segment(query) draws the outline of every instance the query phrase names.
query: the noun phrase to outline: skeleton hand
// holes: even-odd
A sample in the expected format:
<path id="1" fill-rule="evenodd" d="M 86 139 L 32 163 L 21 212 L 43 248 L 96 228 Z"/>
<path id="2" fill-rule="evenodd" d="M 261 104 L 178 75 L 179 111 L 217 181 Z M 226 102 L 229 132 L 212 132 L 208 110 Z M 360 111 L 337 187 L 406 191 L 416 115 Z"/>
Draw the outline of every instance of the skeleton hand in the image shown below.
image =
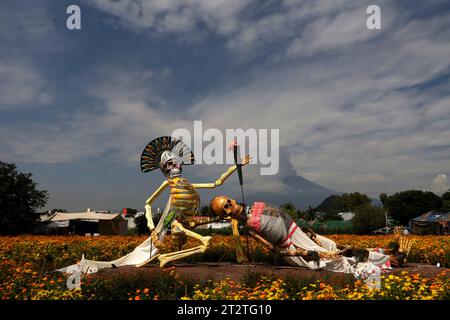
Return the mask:
<path id="1" fill-rule="evenodd" d="M 158 233 L 156 231 L 152 231 L 151 236 L 151 240 L 153 244 L 154 244 L 157 249 L 161 250 L 165 248 L 165 245 L 159 240 Z"/>
<path id="2" fill-rule="evenodd" d="M 241 161 L 241 165 L 244 166 L 248 164 L 252 159 L 252 157 L 251 156 L 247 154 L 247 155 L 242 158 Z"/>
<path id="3" fill-rule="evenodd" d="M 398 243 L 399 241 L 399 252 L 404 253 L 409 253 L 411 249 L 413 242 L 412 240 L 405 237 L 400 237 Z"/>
<path id="4" fill-rule="evenodd" d="M 337 251 L 328 251 L 326 252 L 319 252 L 318 255 L 320 258 L 330 260 L 338 260 L 340 259 L 339 252 Z"/>

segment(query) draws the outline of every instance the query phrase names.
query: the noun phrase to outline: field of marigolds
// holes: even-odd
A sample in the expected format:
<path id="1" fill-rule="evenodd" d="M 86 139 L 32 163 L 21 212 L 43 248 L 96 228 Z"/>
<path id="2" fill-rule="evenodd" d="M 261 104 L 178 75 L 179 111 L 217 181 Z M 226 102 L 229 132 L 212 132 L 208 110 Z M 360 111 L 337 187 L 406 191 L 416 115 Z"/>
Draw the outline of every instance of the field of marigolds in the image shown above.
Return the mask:
<path id="1" fill-rule="evenodd" d="M 409 236 L 415 241 L 408 258 L 409 263 L 440 264 L 443 272 L 427 276 L 406 271 L 382 274 L 380 289 L 370 289 L 361 281 L 350 275 L 343 275 L 337 278 L 326 274 L 322 277 L 291 276 L 287 278 L 279 279 L 267 274 L 243 274 L 242 279 L 238 281 L 227 278 L 215 281 L 209 280 L 196 280 L 181 276 L 177 271 L 177 267 L 169 267 L 156 272 L 151 276 L 144 272 L 135 272 L 123 276 L 119 273 L 112 274 L 102 270 L 96 274 L 85 277 L 81 280 L 81 288 L 69 290 L 66 285 L 67 275 L 53 271 L 59 268 L 76 263 L 84 253 L 87 259 L 108 261 L 115 259 L 133 250 L 146 237 L 107 237 L 21 236 L 17 237 L 0 237 L 0 300 L 39 300 L 66 299 L 77 300 L 110 299 L 140 300 L 151 299 L 184 299 L 188 300 L 221 299 L 294 299 L 298 300 L 327 299 L 345 300 L 390 299 L 405 300 L 428 299 L 450 299 L 450 281 L 445 269 L 450 267 L 450 236 Z M 192 257 L 185 262 L 235 262 L 235 244 L 229 236 L 215 235 L 212 240 L 212 246 L 205 254 Z M 371 236 L 333 235 L 329 237 L 339 243 L 363 247 L 385 247 L 393 240 L 393 236 Z M 273 263 L 280 259 L 260 247 L 250 239 L 249 245 L 252 261 L 262 263 Z M 242 240 L 245 244 L 247 239 L 242 236 Z"/>

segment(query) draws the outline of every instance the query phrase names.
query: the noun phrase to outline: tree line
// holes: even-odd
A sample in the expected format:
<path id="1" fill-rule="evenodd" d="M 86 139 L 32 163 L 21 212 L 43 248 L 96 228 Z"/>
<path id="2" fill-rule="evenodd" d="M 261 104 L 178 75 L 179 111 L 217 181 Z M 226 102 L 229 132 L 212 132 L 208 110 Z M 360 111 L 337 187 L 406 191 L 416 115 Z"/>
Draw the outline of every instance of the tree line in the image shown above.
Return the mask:
<path id="1" fill-rule="evenodd" d="M 341 220 L 337 213 L 344 212 L 351 212 L 355 213 L 352 222 L 354 232 L 360 234 L 367 234 L 386 225 L 386 215 L 396 223 L 407 227 L 410 220 L 430 211 L 445 212 L 450 212 L 450 190 L 444 193 L 441 197 L 430 191 L 414 190 L 406 190 L 389 196 L 383 193 L 379 197 L 382 205 L 378 206 L 366 195 L 358 192 L 350 193 L 345 193 L 341 195 L 331 195 L 315 208 L 310 207 L 305 211 L 298 210 L 293 203 L 284 203 L 281 208 L 295 219 L 302 219 L 307 221 L 316 220 L 322 221 Z"/>
<path id="2" fill-rule="evenodd" d="M 323 220 L 340 220 L 338 213 L 350 211 L 356 213 L 352 220 L 355 233 L 368 233 L 385 225 L 385 213 L 387 212 L 390 217 L 400 224 L 407 225 L 410 220 L 422 214 L 432 210 L 443 212 L 450 212 L 450 190 L 444 193 L 441 197 L 429 191 L 407 190 L 389 196 L 383 193 L 379 196 L 382 206 L 375 206 L 367 195 L 356 192 L 330 196 L 315 208 L 310 207 L 304 211 L 298 210 L 293 203 L 286 203 L 282 205 L 283 210 L 294 218 L 309 221 L 317 219 L 317 212 L 325 213 L 319 217 Z M 49 197 L 47 190 L 38 190 L 37 184 L 32 178 L 32 174 L 18 172 L 16 165 L 0 161 L 0 235 L 12 235 L 33 232 L 39 223 L 39 215 L 35 213 L 37 209 L 44 207 Z M 212 212 L 208 206 L 203 206 L 200 211 L 200 215 L 211 216 Z M 144 225 L 144 221 L 140 221 Z"/>

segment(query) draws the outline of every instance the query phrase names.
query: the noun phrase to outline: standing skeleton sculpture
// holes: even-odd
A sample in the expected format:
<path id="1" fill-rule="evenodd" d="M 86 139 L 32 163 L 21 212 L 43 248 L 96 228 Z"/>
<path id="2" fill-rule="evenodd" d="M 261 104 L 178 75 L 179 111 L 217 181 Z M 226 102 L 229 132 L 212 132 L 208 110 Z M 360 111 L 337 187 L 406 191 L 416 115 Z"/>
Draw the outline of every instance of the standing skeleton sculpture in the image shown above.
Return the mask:
<path id="1" fill-rule="evenodd" d="M 151 255 L 148 260 L 139 265 L 143 265 L 158 257 L 161 268 L 168 263 L 198 253 L 203 253 L 208 248 L 211 237 L 200 235 L 191 230 L 199 225 L 213 222 L 219 219 L 207 219 L 195 222 L 192 217 L 197 214 L 200 203 L 200 198 L 196 189 L 213 188 L 222 185 L 229 176 L 237 169 L 237 165 L 232 166 L 213 183 L 190 183 L 187 179 L 182 177 L 182 165 L 189 165 L 194 163 L 194 156 L 192 152 L 182 141 L 169 137 L 160 137 L 149 143 L 144 150 L 141 157 L 141 172 L 148 172 L 160 168 L 167 179 L 160 186 L 147 200 L 145 205 L 147 225 L 151 232 L 152 245 L 159 249 L 165 248 L 163 241 L 166 232 L 170 227 L 173 241 L 178 247 L 178 251 L 162 254 Z M 169 207 L 162 216 L 156 228 L 155 228 L 152 216 L 152 204 L 168 186 L 170 190 Z M 191 237 L 201 241 L 201 245 L 185 250 L 180 250 L 187 241 L 187 237 Z M 248 154 L 242 160 L 242 166 L 247 165 L 251 159 Z"/>

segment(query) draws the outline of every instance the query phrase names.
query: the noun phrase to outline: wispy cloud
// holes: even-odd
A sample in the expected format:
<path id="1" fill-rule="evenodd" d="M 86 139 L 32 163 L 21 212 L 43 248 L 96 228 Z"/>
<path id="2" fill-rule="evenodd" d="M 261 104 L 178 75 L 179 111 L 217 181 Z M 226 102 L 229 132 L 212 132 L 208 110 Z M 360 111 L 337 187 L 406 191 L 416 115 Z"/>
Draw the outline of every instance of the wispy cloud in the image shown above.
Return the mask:
<path id="1" fill-rule="evenodd" d="M 29 64 L 25 62 L 12 60 L 13 59 L 5 59 L 0 61 L 0 110 L 5 109 L 12 108 L 23 105 L 27 105 L 35 107 L 50 103 L 52 100 L 52 94 L 47 90 L 45 78 Z"/>
<path id="2" fill-rule="evenodd" d="M 28 126 L 27 130 L 14 131 L 16 124 L 4 125 L 0 130 L 1 137 L 9 135 L 9 139 L 5 139 L 0 143 L 6 157 L 14 159 L 22 159 L 26 162 L 55 163 L 66 162 L 75 162 L 85 158 L 104 157 L 104 161 L 130 161 L 137 162 L 142 148 L 147 142 L 148 137 L 163 134 L 171 128 L 181 127 L 187 125 L 184 121 L 171 116 L 170 112 L 160 108 L 161 100 L 157 95 L 151 93 L 152 71 L 141 68 L 137 69 L 123 68 L 112 66 L 99 66 L 90 73 L 91 82 L 87 85 L 79 88 L 85 96 L 96 98 L 95 108 L 86 107 L 61 115 L 51 125 L 47 122 L 37 122 Z M 83 79 L 82 75 L 77 80 Z"/>
<path id="3" fill-rule="evenodd" d="M 168 42 L 197 36 L 197 43 L 185 43 L 184 51 L 167 53 L 178 57 L 175 62 L 191 63 L 183 54 L 200 46 L 211 46 L 220 42 L 225 56 L 240 57 L 232 62 L 240 67 L 241 73 L 233 75 L 223 89 L 210 91 L 182 107 L 172 105 L 170 93 L 158 89 L 162 78 L 169 76 L 175 80 L 185 70 L 177 63 L 166 65 L 163 71 L 139 62 L 125 48 L 121 54 L 127 64 L 121 65 L 107 62 L 92 52 L 98 62 L 94 66 L 69 76 L 76 83 L 81 102 L 61 108 L 51 124 L 46 120 L 37 120 L 27 126 L 27 131 L 16 130 L 22 123 L 5 123 L 0 129 L 2 155 L 8 159 L 42 163 L 74 162 L 93 157 L 115 162 L 136 163 L 142 148 L 150 138 L 169 133 L 177 127 L 192 128 L 192 120 L 203 120 L 205 127 L 224 128 L 280 128 L 281 147 L 287 151 L 280 174 L 274 177 L 259 177 L 254 169 L 248 169 L 250 188 L 282 192 L 286 190 L 286 175 L 298 174 L 332 189 L 343 191 L 358 191 L 376 195 L 381 192 L 392 192 L 408 188 L 426 188 L 437 172 L 450 174 L 450 130 L 447 123 L 450 118 L 450 92 L 448 88 L 450 68 L 450 12 L 443 10 L 430 11 L 424 16 L 414 13 L 415 8 L 402 3 L 382 2 L 382 31 L 365 29 L 365 4 L 352 1 L 286 1 L 282 2 L 230 1 L 117 1 L 93 0 L 85 2 L 104 13 L 120 28 L 137 35 L 157 47 L 159 39 Z M 32 55 L 27 55 L 31 61 L 28 65 L 0 63 L 0 73 L 7 82 L 0 82 L 0 91 L 11 95 L 0 95 L 1 108 L 29 101 L 52 101 L 48 88 L 60 79 L 47 78 L 35 67 Z M 208 180 L 219 168 L 203 168 L 192 173 L 195 178 Z M 203 65 L 198 62 L 192 69 L 202 69 Z M 191 72 L 190 78 L 197 79 L 199 73 Z M 203 79 L 205 85 L 214 79 Z"/>
<path id="4" fill-rule="evenodd" d="M 432 186 L 431 190 L 437 194 L 441 195 L 449 190 L 450 190 L 450 184 L 448 180 L 448 178 L 446 174 L 439 174 L 434 178 L 432 182 Z"/>
<path id="5" fill-rule="evenodd" d="M 239 14 L 253 1 L 249 0 L 232 0 L 226 1 L 220 0 L 208 1 L 194 0 L 182 1 L 178 0 L 140 1 L 125 0 L 121 1 L 93 0 L 86 1 L 97 8 L 117 17 L 119 23 L 123 26 L 140 32 L 149 30 L 162 33 L 170 33 L 174 34 L 194 32 L 203 32 L 208 31 L 220 34 L 228 34 L 239 28 Z"/>

